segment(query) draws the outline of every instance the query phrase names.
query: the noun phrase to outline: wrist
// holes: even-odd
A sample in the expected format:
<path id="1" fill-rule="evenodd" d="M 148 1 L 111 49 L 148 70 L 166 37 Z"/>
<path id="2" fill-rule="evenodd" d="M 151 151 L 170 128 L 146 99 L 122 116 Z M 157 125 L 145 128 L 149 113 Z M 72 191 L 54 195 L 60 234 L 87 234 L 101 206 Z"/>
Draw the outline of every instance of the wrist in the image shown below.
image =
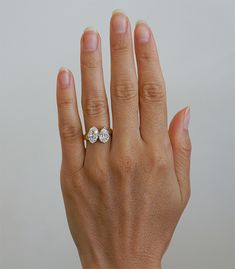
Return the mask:
<path id="1" fill-rule="evenodd" d="M 139 269 L 144 269 L 142 268 L 149 269 L 161 269 L 161 261 L 155 261 L 150 263 L 147 261 L 144 262 L 140 261 L 137 260 L 133 262 L 125 261 L 125 258 L 123 261 L 119 262 L 109 262 L 111 261 L 106 262 L 102 261 L 103 262 L 91 262 L 91 260 L 84 260 L 82 261 L 82 265 L 83 269 L 111 269 L 109 268 L 116 269 L 134 269 L 132 268 Z"/>

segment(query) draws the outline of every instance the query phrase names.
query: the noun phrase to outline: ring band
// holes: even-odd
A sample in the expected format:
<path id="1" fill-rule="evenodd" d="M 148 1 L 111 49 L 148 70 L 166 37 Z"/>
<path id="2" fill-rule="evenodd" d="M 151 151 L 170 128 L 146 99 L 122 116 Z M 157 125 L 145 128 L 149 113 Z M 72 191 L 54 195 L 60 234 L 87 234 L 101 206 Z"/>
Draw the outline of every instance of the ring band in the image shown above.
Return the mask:
<path id="1" fill-rule="evenodd" d="M 98 130 L 98 128 L 94 126 L 92 127 L 91 127 L 87 133 L 83 135 L 83 139 L 87 141 L 88 141 L 93 144 L 94 143 L 98 140 L 103 143 L 107 143 L 110 138 L 112 134 L 112 129 L 110 128 L 103 127 L 102 129 Z"/>

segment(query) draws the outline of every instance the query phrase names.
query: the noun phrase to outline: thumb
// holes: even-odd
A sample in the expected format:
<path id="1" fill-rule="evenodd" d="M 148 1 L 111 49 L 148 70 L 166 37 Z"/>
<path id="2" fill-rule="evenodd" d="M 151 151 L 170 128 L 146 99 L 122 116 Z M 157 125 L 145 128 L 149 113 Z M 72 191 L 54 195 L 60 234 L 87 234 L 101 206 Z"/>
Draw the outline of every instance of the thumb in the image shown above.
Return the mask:
<path id="1" fill-rule="evenodd" d="M 171 141 L 173 152 L 175 168 L 176 175 L 178 179 L 180 190 L 181 190 L 182 198 L 185 203 L 186 204 L 190 196 L 190 165 L 191 147 L 191 143 L 188 130 L 190 119 L 190 109 L 191 108 L 187 107 L 177 113 L 174 117 L 170 124 L 169 131 L 169 136 Z"/>

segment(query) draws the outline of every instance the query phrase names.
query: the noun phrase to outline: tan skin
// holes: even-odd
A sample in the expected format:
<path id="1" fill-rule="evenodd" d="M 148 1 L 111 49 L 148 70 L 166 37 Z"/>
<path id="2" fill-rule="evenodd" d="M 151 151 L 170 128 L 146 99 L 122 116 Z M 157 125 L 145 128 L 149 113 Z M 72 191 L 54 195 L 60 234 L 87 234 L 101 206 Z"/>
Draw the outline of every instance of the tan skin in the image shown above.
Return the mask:
<path id="1" fill-rule="evenodd" d="M 74 82 L 72 73 L 66 69 L 61 69 L 58 75 L 57 88 L 57 97 L 59 122 L 62 150 L 61 184 L 69 227 L 78 250 L 83 268 L 136 268 L 155 269 L 161 267 L 161 261 L 173 234 L 175 228 L 190 196 L 190 187 L 189 178 L 191 145 L 188 131 L 189 119 L 189 107 L 177 112 L 168 129 L 167 120 L 166 95 L 165 87 L 153 34 L 148 25 L 143 22 L 137 23 L 134 32 L 135 53 L 137 65 L 138 75 L 136 74 L 130 24 L 127 16 L 119 11 L 115 11 L 111 19 L 110 26 L 111 75 L 111 84 L 110 88 L 113 129 L 112 138 L 106 143 L 97 142 L 93 144 L 87 142 L 85 147 L 82 132 L 82 128 L 78 110 Z M 91 29 L 86 29 L 81 39 L 82 105 L 86 132 L 93 126 L 110 128 L 110 117 L 104 85 L 101 55 L 101 39 L 98 33 Z"/>

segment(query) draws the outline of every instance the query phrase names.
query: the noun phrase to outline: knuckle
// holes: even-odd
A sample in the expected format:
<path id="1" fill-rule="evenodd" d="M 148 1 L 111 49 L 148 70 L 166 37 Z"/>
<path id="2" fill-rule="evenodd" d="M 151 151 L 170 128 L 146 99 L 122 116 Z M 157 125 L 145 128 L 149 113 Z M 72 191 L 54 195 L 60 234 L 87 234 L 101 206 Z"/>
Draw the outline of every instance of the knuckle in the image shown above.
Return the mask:
<path id="1" fill-rule="evenodd" d="M 85 114 L 89 116 L 100 116 L 106 113 L 107 111 L 107 104 L 105 99 L 100 97 L 92 97 L 94 98 L 89 98 L 84 101 L 83 108 Z"/>
<path id="2" fill-rule="evenodd" d="M 99 184 L 100 182 L 104 183 L 101 185 L 105 185 L 105 184 L 108 180 L 109 176 L 108 175 L 108 169 L 105 167 L 100 165 L 96 172 L 96 179 L 97 177 Z"/>
<path id="3" fill-rule="evenodd" d="M 154 62 L 152 61 L 156 62 L 157 58 L 156 60 L 156 55 L 157 55 L 155 50 L 153 49 L 148 49 L 150 50 L 145 50 L 139 53 L 138 58 L 139 61 L 148 62 L 146 63 L 150 62 Z"/>
<path id="4" fill-rule="evenodd" d="M 158 157 L 157 161 L 157 165 L 158 169 L 164 171 L 168 171 L 169 165 L 168 159 L 162 156 L 160 157 Z"/>
<path id="5" fill-rule="evenodd" d="M 68 123 L 64 123 L 60 125 L 59 130 L 60 128 L 60 133 L 61 139 L 68 142 L 72 142 L 78 139 L 80 133 L 80 129 L 76 126 L 72 124 Z"/>
<path id="6" fill-rule="evenodd" d="M 67 194 L 65 195 L 71 195 L 72 197 L 74 193 L 79 194 L 81 191 L 82 193 L 82 186 L 81 181 L 82 177 L 81 168 L 78 169 L 70 170 L 71 169 L 67 170 L 61 169 L 60 183 L 61 185 L 62 190 Z"/>
<path id="7" fill-rule="evenodd" d="M 74 103 L 74 100 L 71 98 L 61 98 L 59 99 L 58 100 L 58 108 L 61 109 L 68 109 L 72 107 Z"/>
<path id="8" fill-rule="evenodd" d="M 87 175 L 89 175 L 89 179 L 90 183 L 92 183 L 93 186 L 96 186 L 97 190 L 102 194 L 104 194 L 108 192 L 109 191 L 110 177 L 110 169 L 109 165 L 98 158 L 95 158 L 95 167 L 93 164 L 92 169 L 93 167 L 92 171 L 90 168 L 92 164 L 91 165 L 87 164 L 84 168 L 84 173 Z"/>
<path id="9" fill-rule="evenodd" d="M 81 67 L 84 69 L 94 69 L 101 65 L 101 60 L 97 55 L 91 54 L 81 57 Z"/>
<path id="10" fill-rule="evenodd" d="M 133 99 L 136 98 L 137 94 L 137 92 L 136 88 L 132 82 L 128 81 L 125 81 L 121 83 L 116 83 L 111 86 L 112 97 L 117 100 L 124 101 L 128 101 Z"/>
<path id="11" fill-rule="evenodd" d="M 70 182 L 66 185 L 68 186 L 64 185 L 66 186 L 61 185 L 62 189 L 66 192 L 67 196 L 71 197 L 72 198 L 75 196 L 73 195 L 81 197 L 84 196 L 84 192 L 82 182 L 80 178 L 73 177 L 69 180 Z"/>
<path id="12" fill-rule="evenodd" d="M 170 167 L 170 164 L 169 159 L 166 153 L 160 152 L 159 150 L 159 152 L 154 154 L 151 159 L 151 161 L 153 164 L 157 169 L 157 170 L 162 171 L 168 171 Z"/>
<path id="13" fill-rule="evenodd" d="M 103 163 L 103 161 L 97 158 L 95 160 L 96 165 L 93 170 L 92 173 L 92 177 L 93 181 L 100 184 L 100 183 L 104 183 L 108 180 L 109 176 L 109 172 L 108 165 Z M 89 166 L 85 169 L 90 169 L 90 166 Z"/>
<path id="14" fill-rule="evenodd" d="M 111 47 L 111 51 L 114 53 L 123 54 L 124 52 L 124 54 L 128 52 L 129 48 L 128 42 L 124 39 L 126 38 L 117 38 L 119 39 L 115 40 L 115 42 L 112 42 Z"/>
<path id="15" fill-rule="evenodd" d="M 141 97 L 143 101 L 148 102 L 153 102 L 160 103 L 164 101 L 166 97 L 165 94 L 165 90 L 164 83 L 162 82 L 154 82 L 150 83 L 145 83 L 141 86 L 140 95 L 140 99 Z"/>
<path id="16" fill-rule="evenodd" d="M 124 175 L 131 174 L 134 172 L 136 165 L 136 163 L 133 157 L 130 153 L 126 153 L 120 154 L 120 157 L 116 156 L 118 157 L 115 159 L 114 165 L 117 171 L 119 171 L 119 173 Z"/>
<path id="17" fill-rule="evenodd" d="M 97 186 L 97 188 L 101 194 L 104 194 L 108 192 L 109 191 L 110 183 L 110 179 L 108 170 L 107 170 L 103 168 L 101 169 L 97 169 L 97 171 L 96 175 L 93 176 L 91 180 L 93 183 L 93 184 Z"/>

